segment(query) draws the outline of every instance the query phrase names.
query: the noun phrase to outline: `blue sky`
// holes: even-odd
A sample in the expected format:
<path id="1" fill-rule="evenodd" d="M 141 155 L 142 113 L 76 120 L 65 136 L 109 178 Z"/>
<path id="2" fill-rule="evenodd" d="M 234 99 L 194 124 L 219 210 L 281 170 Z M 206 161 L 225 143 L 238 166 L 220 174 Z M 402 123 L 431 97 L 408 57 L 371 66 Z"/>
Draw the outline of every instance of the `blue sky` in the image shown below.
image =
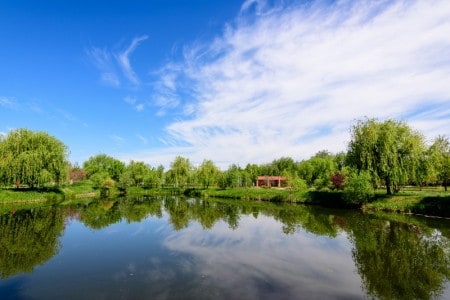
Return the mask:
<path id="1" fill-rule="evenodd" d="M 445 0 L 352 1 L 238 0 L 216 1 L 203 0 L 61 1 L 18 1 L 0 1 L 0 135 L 18 127 L 45 131 L 63 141 L 70 149 L 69 159 L 80 164 L 92 155 L 104 153 L 127 162 L 132 159 L 146 162 L 153 166 L 170 164 L 177 155 L 188 157 L 195 165 L 208 158 L 224 169 L 230 164 L 265 163 L 284 155 L 298 160 L 308 158 L 319 150 L 344 151 L 348 142 L 350 125 L 365 116 L 382 119 L 391 118 L 403 120 L 424 134 L 428 142 L 440 134 L 450 136 L 450 2 Z"/>

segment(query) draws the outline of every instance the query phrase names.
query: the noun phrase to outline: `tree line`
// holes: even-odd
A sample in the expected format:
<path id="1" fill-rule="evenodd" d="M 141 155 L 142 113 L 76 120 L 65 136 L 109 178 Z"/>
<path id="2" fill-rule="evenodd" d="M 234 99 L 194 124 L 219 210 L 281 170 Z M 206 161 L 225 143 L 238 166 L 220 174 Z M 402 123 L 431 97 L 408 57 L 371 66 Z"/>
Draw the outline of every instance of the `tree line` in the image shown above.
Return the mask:
<path id="1" fill-rule="evenodd" d="M 44 132 L 35 132 L 25 129 L 12 130 L 8 135 L 0 137 L 0 184 L 5 187 L 14 186 L 42 187 L 86 180 L 90 180 L 95 188 L 106 190 L 115 187 L 123 191 L 132 186 L 147 187 L 163 187 L 167 186 L 180 188 L 199 187 L 203 188 L 216 187 L 224 188 L 233 187 L 253 187 L 258 176 L 272 175 L 285 176 L 290 187 L 301 189 L 307 188 L 324 189 L 346 189 L 350 197 L 361 200 L 369 196 L 373 189 L 384 187 L 387 194 L 397 193 L 404 185 L 427 186 L 443 185 L 445 192 L 450 181 L 450 143 L 446 136 L 438 136 L 427 146 L 424 136 L 404 122 L 390 119 L 383 121 L 368 118 L 357 121 L 351 128 L 351 138 L 346 151 L 334 154 L 325 149 L 306 160 L 296 161 L 290 157 L 282 157 L 265 164 L 248 164 L 244 167 L 234 164 L 230 165 L 227 170 L 220 170 L 213 161 L 205 159 L 199 166 L 194 166 L 187 157 L 177 156 L 166 171 L 162 165 L 152 166 L 140 161 L 131 161 L 127 164 L 113 157 L 103 154 L 92 156 L 80 166 L 70 164 L 67 159 L 68 149 L 62 142 Z"/>

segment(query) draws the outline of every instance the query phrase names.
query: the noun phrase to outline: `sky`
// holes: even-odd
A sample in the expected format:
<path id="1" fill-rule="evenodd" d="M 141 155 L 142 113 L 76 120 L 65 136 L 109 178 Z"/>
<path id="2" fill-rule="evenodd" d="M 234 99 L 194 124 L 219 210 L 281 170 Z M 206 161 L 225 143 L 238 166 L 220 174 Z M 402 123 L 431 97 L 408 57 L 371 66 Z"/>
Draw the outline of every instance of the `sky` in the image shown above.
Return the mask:
<path id="1" fill-rule="evenodd" d="M 347 150 L 352 125 L 363 118 L 392 119 L 403 121 L 422 133 L 428 143 L 439 135 L 450 136 L 450 0 L 335 1 L 331 0 L 146 0 L 17 0 L 0 2 L 0 135 L 6 135 L 11 130 L 22 128 L 48 132 L 69 147 L 69 160 L 80 165 L 93 155 L 106 154 L 126 162 L 133 160 L 169 167 L 176 156 L 186 157 L 196 166 L 208 158 L 224 170 L 231 164 L 266 163 L 282 157 L 290 157 L 297 161 L 307 159 L 322 149 L 335 153 Z"/>

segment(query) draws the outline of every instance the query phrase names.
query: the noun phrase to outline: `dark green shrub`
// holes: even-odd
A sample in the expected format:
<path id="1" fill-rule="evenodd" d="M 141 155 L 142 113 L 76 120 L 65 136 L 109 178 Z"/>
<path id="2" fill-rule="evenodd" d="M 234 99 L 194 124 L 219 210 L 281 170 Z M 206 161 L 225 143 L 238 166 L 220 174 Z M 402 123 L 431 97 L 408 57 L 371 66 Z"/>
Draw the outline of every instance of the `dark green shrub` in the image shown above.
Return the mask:
<path id="1" fill-rule="evenodd" d="M 371 181 L 371 177 L 369 173 L 365 172 L 360 172 L 359 174 L 355 173 L 351 174 L 346 180 L 344 189 L 343 194 L 343 200 L 349 204 L 353 204 L 360 205 L 368 202 L 372 198 L 374 194 L 374 190 Z"/>

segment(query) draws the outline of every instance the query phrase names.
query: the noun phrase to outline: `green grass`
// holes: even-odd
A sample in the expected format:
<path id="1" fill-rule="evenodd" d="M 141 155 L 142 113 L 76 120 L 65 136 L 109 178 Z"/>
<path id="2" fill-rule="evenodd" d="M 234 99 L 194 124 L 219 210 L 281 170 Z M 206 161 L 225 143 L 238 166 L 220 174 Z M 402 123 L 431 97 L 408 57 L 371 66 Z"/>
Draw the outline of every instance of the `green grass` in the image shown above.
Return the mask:
<path id="1" fill-rule="evenodd" d="M 15 204 L 20 203 L 24 204 L 29 203 L 40 203 L 50 201 L 61 201 L 65 199 L 75 198 L 76 197 L 86 195 L 92 196 L 93 194 L 98 195 L 98 192 L 94 190 L 89 182 L 83 182 L 83 183 L 51 188 L 32 189 L 30 188 L 8 188 L 0 189 L 0 204 Z"/>
<path id="2" fill-rule="evenodd" d="M 409 213 L 429 215 L 446 217 L 450 217 L 450 192 L 445 192 L 439 188 L 406 188 L 398 193 L 390 196 L 386 195 L 384 191 L 377 191 L 373 201 L 364 205 L 363 209 L 375 211 L 389 211 L 405 213 Z"/>
<path id="3" fill-rule="evenodd" d="M 29 189 L 20 188 L 22 189 L 4 189 L 0 190 L 0 203 L 25 202 L 43 202 L 48 200 L 52 200 L 64 197 L 60 190 L 56 189 L 49 190 L 47 189 L 43 190 Z"/>
<path id="4" fill-rule="evenodd" d="M 83 182 L 78 183 L 71 185 L 67 185 L 60 188 L 60 189 L 65 196 L 66 197 L 74 197 L 78 195 L 89 194 L 94 193 L 98 193 L 98 190 L 94 190 L 91 183 L 89 181 L 85 181 Z"/>

